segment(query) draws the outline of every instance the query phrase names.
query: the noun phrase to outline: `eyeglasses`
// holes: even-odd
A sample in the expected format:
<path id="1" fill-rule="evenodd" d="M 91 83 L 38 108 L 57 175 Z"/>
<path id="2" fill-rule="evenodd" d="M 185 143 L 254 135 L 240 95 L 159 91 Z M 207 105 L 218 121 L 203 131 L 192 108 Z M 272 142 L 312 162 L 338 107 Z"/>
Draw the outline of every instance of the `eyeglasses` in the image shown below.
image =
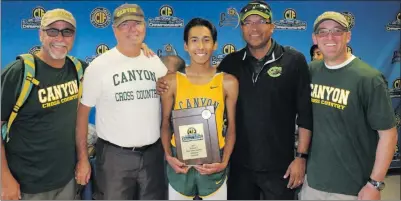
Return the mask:
<path id="1" fill-rule="evenodd" d="M 126 21 L 122 23 L 119 25 L 118 26 L 119 29 L 124 30 L 128 30 L 132 27 L 136 27 L 144 24 L 145 23 L 141 21 L 129 20 L 131 21 Z"/>
<path id="2" fill-rule="evenodd" d="M 42 30 L 46 32 L 48 36 L 53 37 L 57 37 L 61 31 L 62 36 L 65 37 L 72 37 L 74 35 L 75 31 L 71 29 L 68 28 L 60 30 L 55 28 L 51 28 L 47 29 L 44 29 Z"/>
<path id="3" fill-rule="evenodd" d="M 344 35 L 342 34 L 349 31 L 346 29 L 335 28 L 333 29 L 320 29 L 315 32 L 316 35 L 320 37 L 326 37 L 331 33 L 332 36 L 339 36 Z"/>
<path id="4" fill-rule="evenodd" d="M 271 24 L 271 22 L 264 19 L 260 19 L 262 20 L 254 21 L 246 20 L 241 22 L 241 24 L 246 26 L 257 25 L 267 24 Z"/>

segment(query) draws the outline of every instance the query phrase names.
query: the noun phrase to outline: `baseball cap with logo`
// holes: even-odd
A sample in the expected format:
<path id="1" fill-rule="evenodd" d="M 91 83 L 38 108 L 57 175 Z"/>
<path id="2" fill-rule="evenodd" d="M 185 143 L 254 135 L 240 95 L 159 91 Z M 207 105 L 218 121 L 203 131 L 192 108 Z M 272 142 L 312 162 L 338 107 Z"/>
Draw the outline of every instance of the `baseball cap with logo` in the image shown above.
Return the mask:
<path id="1" fill-rule="evenodd" d="M 46 27 L 53 23 L 57 21 L 64 21 L 71 24 L 75 29 L 76 27 L 76 21 L 72 14 L 68 11 L 63 9 L 56 8 L 58 9 L 49 10 L 46 12 L 45 13 L 41 19 L 41 28 Z"/>
<path id="2" fill-rule="evenodd" d="M 325 12 L 319 16 L 317 18 L 314 23 L 313 30 L 316 31 L 319 25 L 324 21 L 328 20 L 332 20 L 336 22 L 348 30 L 349 30 L 349 24 L 344 15 L 340 13 L 332 11 L 329 11 Z"/>
<path id="3" fill-rule="evenodd" d="M 117 26 L 121 24 L 123 22 L 129 20 L 142 21 L 143 23 L 144 19 L 144 13 L 140 6 L 136 4 L 123 4 L 114 10 L 113 17 L 113 22 L 115 26 Z"/>
<path id="4" fill-rule="evenodd" d="M 252 15 L 258 15 L 266 19 L 270 19 L 271 23 L 273 19 L 273 17 L 271 9 L 269 5 L 263 1 L 256 1 L 248 3 L 245 7 L 244 7 L 241 9 L 240 14 L 240 20 L 243 21 L 249 16 Z"/>

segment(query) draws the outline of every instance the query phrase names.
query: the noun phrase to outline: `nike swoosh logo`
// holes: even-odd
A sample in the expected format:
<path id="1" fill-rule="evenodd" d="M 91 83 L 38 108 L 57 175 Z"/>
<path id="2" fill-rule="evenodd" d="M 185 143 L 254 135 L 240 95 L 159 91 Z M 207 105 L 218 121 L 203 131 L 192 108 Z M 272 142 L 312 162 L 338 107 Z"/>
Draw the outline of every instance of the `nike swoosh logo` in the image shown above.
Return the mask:
<path id="1" fill-rule="evenodd" d="M 214 89 L 219 87 L 218 86 L 211 86 L 210 89 Z"/>

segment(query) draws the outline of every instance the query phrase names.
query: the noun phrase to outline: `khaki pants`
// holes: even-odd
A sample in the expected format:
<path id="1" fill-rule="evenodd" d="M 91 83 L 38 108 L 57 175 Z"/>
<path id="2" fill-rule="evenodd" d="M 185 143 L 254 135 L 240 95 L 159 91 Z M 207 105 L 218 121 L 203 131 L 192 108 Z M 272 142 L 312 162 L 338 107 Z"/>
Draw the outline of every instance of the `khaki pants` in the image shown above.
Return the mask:
<path id="1" fill-rule="evenodd" d="M 77 192 L 76 193 L 77 186 L 74 178 L 70 182 L 63 187 L 58 189 L 46 192 L 34 194 L 21 193 L 22 200 L 73 200 Z"/>
<path id="2" fill-rule="evenodd" d="M 314 189 L 309 186 L 307 181 L 307 177 L 305 176 L 304 184 L 303 185 L 301 190 L 299 194 L 299 199 L 302 200 L 357 200 L 357 196 L 346 195 L 342 194 L 332 193 L 322 191 Z"/>

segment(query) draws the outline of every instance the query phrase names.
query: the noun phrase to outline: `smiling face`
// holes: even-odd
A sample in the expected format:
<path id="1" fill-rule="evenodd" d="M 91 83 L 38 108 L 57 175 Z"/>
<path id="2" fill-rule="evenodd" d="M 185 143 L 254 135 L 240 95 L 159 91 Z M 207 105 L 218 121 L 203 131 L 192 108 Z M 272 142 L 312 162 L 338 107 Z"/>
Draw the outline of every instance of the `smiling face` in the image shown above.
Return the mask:
<path id="1" fill-rule="evenodd" d="M 206 64 L 204 63 L 210 62 L 210 60 L 214 50 L 216 50 L 217 46 L 217 44 L 213 39 L 211 31 L 208 27 L 204 26 L 195 26 L 191 28 L 190 29 L 188 33 L 188 40 L 189 41 L 184 44 L 184 48 L 189 54 L 191 58 L 191 63 L 202 64 Z"/>
<path id="2" fill-rule="evenodd" d="M 146 27 L 145 22 L 141 21 L 131 20 L 127 20 L 118 25 L 117 27 L 113 26 L 114 33 L 117 40 L 119 44 L 131 46 L 132 45 L 141 46 L 141 45 L 144 40 L 146 32 Z"/>
<path id="3" fill-rule="evenodd" d="M 347 44 L 351 38 L 351 33 L 338 23 L 332 20 L 328 20 L 321 22 L 316 31 L 312 36 L 315 45 L 316 43 L 324 56 L 324 60 L 331 63 L 335 64 L 339 64 L 343 62 L 347 59 Z"/>
<path id="4" fill-rule="evenodd" d="M 269 19 L 262 18 L 261 16 L 257 15 L 251 15 L 244 19 L 244 20 L 241 26 L 241 28 L 244 40 L 246 41 L 249 47 L 255 49 L 259 49 L 265 47 L 268 43 L 270 39 L 274 29 L 274 24 L 271 23 Z"/>
<path id="5" fill-rule="evenodd" d="M 42 46 L 43 52 L 49 55 L 52 59 L 59 60 L 64 59 L 68 53 L 72 48 L 75 38 L 75 28 L 70 24 L 64 21 L 57 21 L 40 30 L 40 41 L 42 42 Z M 56 32 L 58 31 L 58 33 L 55 37 L 51 34 Z M 64 36 L 63 35 L 59 30 L 63 30 Z"/>

